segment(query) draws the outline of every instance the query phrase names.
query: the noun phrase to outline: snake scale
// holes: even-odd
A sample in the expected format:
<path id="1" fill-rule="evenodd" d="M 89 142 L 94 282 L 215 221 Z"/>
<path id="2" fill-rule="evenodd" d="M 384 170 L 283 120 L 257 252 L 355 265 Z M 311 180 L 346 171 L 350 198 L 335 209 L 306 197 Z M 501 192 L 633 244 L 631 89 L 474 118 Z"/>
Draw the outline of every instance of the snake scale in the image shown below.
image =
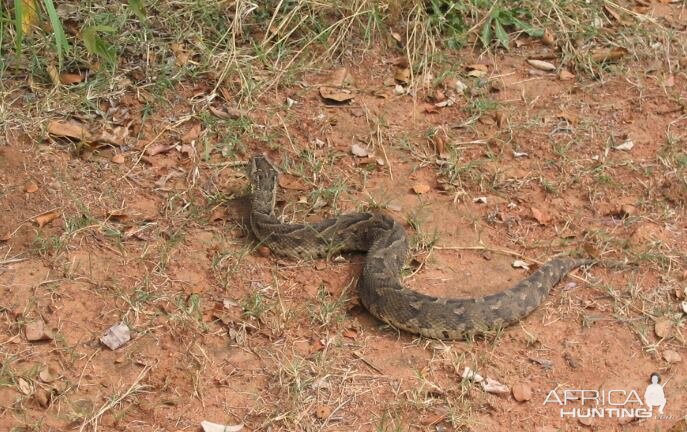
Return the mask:
<path id="1" fill-rule="evenodd" d="M 431 338 L 442 339 L 465 339 L 492 329 L 505 327 L 522 319 L 538 307 L 550 290 L 572 269 L 588 263 L 588 260 L 565 257 L 554 258 L 543 265 L 528 277 L 505 291 L 477 298 L 438 298 L 420 293 L 403 286 L 400 280 L 400 273 L 406 257 L 407 243 L 404 228 L 392 218 L 378 213 L 359 213 L 347 214 L 315 223 L 301 224 L 283 224 L 275 215 L 276 193 L 278 185 L 278 170 L 265 156 L 259 155 L 251 159 L 249 176 L 252 188 L 250 220 L 251 229 L 259 241 L 278 255 L 296 259 L 320 258 L 343 252 L 368 252 L 358 284 L 360 301 L 373 316 L 399 329 Z"/>

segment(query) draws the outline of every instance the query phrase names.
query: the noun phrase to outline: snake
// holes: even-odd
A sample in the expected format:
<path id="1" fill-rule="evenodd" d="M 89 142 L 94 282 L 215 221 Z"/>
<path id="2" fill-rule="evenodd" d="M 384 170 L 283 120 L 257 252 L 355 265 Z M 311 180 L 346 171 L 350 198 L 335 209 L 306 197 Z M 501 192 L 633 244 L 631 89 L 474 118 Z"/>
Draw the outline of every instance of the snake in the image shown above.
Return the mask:
<path id="1" fill-rule="evenodd" d="M 403 226 L 393 218 L 380 212 L 365 212 L 345 214 L 313 223 L 283 223 L 275 214 L 279 169 L 264 154 L 251 156 L 248 174 L 251 186 L 250 209 L 250 228 L 260 244 L 277 255 L 297 260 L 307 260 L 331 257 L 343 253 L 366 253 L 362 270 L 357 285 L 360 302 L 374 317 L 398 329 L 429 338 L 447 340 L 464 340 L 498 330 L 522 320 L 539 306 L 553 287 L 573 269 L 591 263 L 587 259 L 564 256 L 557 256 L 544 263 L 527 277 L 509 288 L 494 294 L 472 298 L 450 298 L 427 295 L 404 286 L 401 276 L 408 250 L 407 238 Z"/>

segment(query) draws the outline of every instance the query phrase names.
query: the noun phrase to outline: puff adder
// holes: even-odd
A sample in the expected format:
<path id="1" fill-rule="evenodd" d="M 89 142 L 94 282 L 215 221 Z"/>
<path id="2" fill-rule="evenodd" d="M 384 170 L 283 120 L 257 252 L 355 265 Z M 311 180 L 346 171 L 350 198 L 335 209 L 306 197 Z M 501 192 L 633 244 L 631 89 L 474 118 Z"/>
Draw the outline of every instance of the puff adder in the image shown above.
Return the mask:
<path id="1" fill-rule="evenodd" d="M 252 188 L 250 226 L 256 237 L 276 254 L 297 259 L 311 259 L 343 252 L 368 252 L 358 284 L 359 297 L 362 303 L 373 316 L 397 328 L 427 337 L 441 339 L 464 339 L 491 329 L 504 327 L 520 320 L 536 309 L 551 289 L 571 270 L 590 261 L 565 257 L 556 258 L 546 263 L 528 277 L 505 291 L 481 297 L 464 299 L 434 297 L 414 291 L 402 285 L 399 275 L 407 254 L 407 243 L 404 228 L 393 219 L 382 214 L 364 213 L 347 214 L 310 224 L 286 224 L 279 222 L 274 212 L 279 172 L 265 156 L 259 155 L 252 157 L 249 176 Z"/>

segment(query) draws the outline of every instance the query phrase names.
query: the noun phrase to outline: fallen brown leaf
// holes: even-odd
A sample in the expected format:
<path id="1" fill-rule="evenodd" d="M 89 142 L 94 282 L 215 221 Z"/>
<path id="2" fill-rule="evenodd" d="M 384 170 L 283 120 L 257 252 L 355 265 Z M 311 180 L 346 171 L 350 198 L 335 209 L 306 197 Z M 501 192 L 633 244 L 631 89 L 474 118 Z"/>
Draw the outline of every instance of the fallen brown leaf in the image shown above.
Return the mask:
<path id="1" fill-rule="evenodd" d="M 411 78 L 411 73 L 410 68 L 406 67 L 401 67 L 396 69 L 394 73 L 394 79 L 399 82 L 403 84 L 407 84 L 410 82 Z"/>
<path id="2" fill-rule="evenodd" d="M 183 143 L 190 143 L 195 140 L 200 136 L 201 130 L 201 124 L 197 122 L 195 122 L 189 130 L 182 136 L 181 141 Z"/>
<path id="3" fill-rule="evenodd" d="M 35 217 L 34 222 L 39 226 L 37 227 L 41 228 L 53 221 L 59 217 L 59 213 L 55 211 L 49 211 Z"/>
<path id="4" fill-rule="evenodd" d="M 49 122 L 47 130 L 49 134 L 58 137 L 65 137 L 89 142 L 93 140 L 93 137 L 89 130 L 87 130 L 85 126 L 75 121 L 63 121 L 53 120 Z"/>
<path id="5" fill-rule="evenodd" d="M 345 102 L 349 101 L 354 98 L 354 94 L 350 90 L 332 87 L 327 86 L 323 86 L 318 89 L 321 97 L 327 100 L 338 102 Z"/>
<path id="6" fill-rule="evenodd" d="M 417 194 L 424 194 L 430 191 L 431 187 L 427 183 L 423 182 L 416 182 L 413 186 L 413 191 Z"/>
<path id="7" fill-rule="evenodd" d="M 246 113 L 236 108 L 228 107 L 217 108 L 210 105 L 209 109 L 212 113 L 214 115 L 219 118 L 224 119 L 228 119 L 235 120 L 247 116 Z"/>
<path id="8" fill-rule="evenodd" d="M 59 80 L 62 84 L 67 85 L 77 84 L 83 82 L 86 78 L 85 74 L 79 73 L 60 73 L 59 76 Z"/>
<path id="9" fill-rule="evenodd" d="M 125 161 L 125 157 L 123 154 L 119 153 L 116 153 L 111 159 L 111 161 L 116 164 L 123 164 Z"/>
<path id="10" fill-rule="evenodd" d="M 281 175 L 278 180 L 279 186 L 283 188 L 283 189 L 294 190 L 302 191 L 307 189 L 307 186 L 301 182 L 301 180 L 295 177 L 287 175 Z"/>
<path id="11" fill-rule="evenodd" d="M 120 210 L 111 210 L 113 211 L 108 211 L 106 215 L 106 219 L 107 221 L 116 222 L 125 222 L 129 217 L 127 214 Z"/>
<path id="12" fill-rule="evenodd" d="M 556 42 L 555 34 L 548 29 L 545 29 L 543 34 L 542 37 L 542 41 L 545 45 L 550 46 L 555 46 Z"/>
<path id="13" fill-rule="evenodd" d="M 608 49 L 594 50 L 591 55 L 591 60 L 595 62 L 611 62 L 616 61 L 624 57 L 628 52 L 625 48 L 619 47 L 613 47 L 615 48 Z"/>
<path id="14" fill-rule="evenodd" d="M 571 80 L 575 79 L 575 75 L 565 69 L 562 69 L 559 74 L 558 76 L 561 81 L 564 81 Z"/>
<path id="15" fill-rule="evenodd" d="M 129 128 L 125 126 L 118 126 L 111 131 L 107 130 L 103 130 L 98 134 L 93 137 L 93 141 L 101 143 L 111 144 L 117 146 L 122 146 L 126 144 L 126 140 L 129 135 Z"/>
<path id="16" fill-rule="evenodd" d="M 150 146 L 146 151 L 146 152 L 149 156 L 153 156 L 159 154 L 168 152 L 173 149 L 174 149 L 175 145 L 163 144 L 155 144 L 157 145 Z"/>
<path id="17" fill-rule="evenodd" d="M 344 67 L 342 67 L 334 70 L 327 81 L 326 85 L 334 87 L 347 87 L 353 85 L 353 78 L 348 69 Z"/>
<path id="18" fill-rule="evenodd" d="M 551 222 L 552 218 L 549 214 L 535 207 L 531 207 L 531 210 L 533 218 L 541 225 L 546 225 Z"/>

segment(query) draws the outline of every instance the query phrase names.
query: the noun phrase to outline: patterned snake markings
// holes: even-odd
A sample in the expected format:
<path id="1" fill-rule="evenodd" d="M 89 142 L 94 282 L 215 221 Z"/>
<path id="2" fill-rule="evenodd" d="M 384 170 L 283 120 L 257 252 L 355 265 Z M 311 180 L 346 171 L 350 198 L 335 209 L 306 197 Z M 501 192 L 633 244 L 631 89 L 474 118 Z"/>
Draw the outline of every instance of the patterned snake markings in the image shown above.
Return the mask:
<path id="1" fill-rule="evenodd" d="M 427 337 L 441 339 L 464 339 L 491 329 L 504 327 L 520 320 L 537 308 L 551 289 L 570 271 L 591 261 L 566 257 L 556 258 L 546 263 L 528 277 L 505 291 L 482 297 L 465 299 L 439 298 L 423 294 L 404 287 L 398 277 L 406 257 L 407 245 L 405 231 L 395 220 L 382 214 L 362 213 L 347 214 L 310 224 L 283 224 L 276 218 L 274 211 L 279 172 L 265 156 L 254 156 L 251 161 L 250 177 L 252 188 L 250 223 L 255 236 L 276 254 L 296 259 L 312 259 L 342 252 L 368 252 L 358 286 L 360 301 L 373 316 L 397 328 Z"/>

